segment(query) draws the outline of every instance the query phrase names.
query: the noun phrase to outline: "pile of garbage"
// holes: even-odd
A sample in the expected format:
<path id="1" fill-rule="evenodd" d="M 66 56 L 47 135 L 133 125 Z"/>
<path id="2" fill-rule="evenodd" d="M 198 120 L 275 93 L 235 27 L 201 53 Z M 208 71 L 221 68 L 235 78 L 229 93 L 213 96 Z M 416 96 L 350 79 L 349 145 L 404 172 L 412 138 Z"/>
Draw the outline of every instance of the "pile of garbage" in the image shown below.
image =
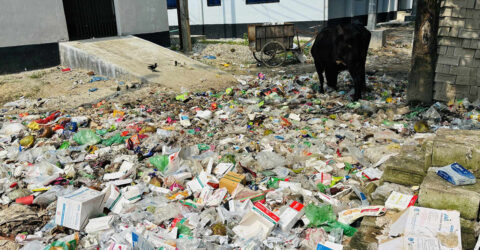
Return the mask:
<path id="1" fill-rule="evenodd" d="M 388 160 L 399 155 L 403 146 L 416 146 L 440 129 L 480 129 L 480 103 L 463 100 L 446 104 L 437 103 L 430 107 L 410 107 L 405 104 L 405 82 L 399 82 L 387 77 L 368 76 L 369 92 L 364 100 L 352 102 L 352 92 L 347 84 L 337 91 L 320 94 L 315 92 L 317 80 L 314 75 L 268 77 L 260 73 L 257 77 L 238 76 L 239 85 L 220 92 L 211 91 L 194 93 L 186 91 L 175 96 L 159 93 L 138 103 L 117 103 L 113 100 L 74 110 L 35 114 L 24 113 L 15 106 L 4 107 L 0 122 L 0 224 L 2 241 L 24 249 L 291 249 L 343 249 L 351 246 L 364 218 L 391 218 L 376 232 L 380 237 L 375 245 L 381 249 L 398 249 L 430 243 L 442 249 L 462 249 L 459 211 L 441 210 L 416 206 L 419 188 L 380 182 Z M 474 185 L 476 177 L 458 163 L 436 170 L 437 175 L 454 185 Z"/>

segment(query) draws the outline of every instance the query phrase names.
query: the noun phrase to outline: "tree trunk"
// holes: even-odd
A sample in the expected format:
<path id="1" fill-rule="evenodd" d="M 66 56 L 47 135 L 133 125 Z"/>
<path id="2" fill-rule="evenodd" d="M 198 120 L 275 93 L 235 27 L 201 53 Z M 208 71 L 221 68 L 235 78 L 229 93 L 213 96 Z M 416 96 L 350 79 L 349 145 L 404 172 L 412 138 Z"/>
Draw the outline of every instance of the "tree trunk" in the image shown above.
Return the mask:
<path id="1" fill-rule="evenodd" d="M 186 53 L 191 52 L 192 50 L 191 34 L 190 29 L 189 15 L 188 4 L 188 0 L 177 0 L 178 5 L 177 5 L 179 16 L 179 21 L 180 39 L 182 46 L 183 51 Z"/>
<path id="2" fill-rule="evenodd" d="M 433 100 L 433 86 L 435 74 L 435 69 L 437 58 L 437 38 L 439 19 L 440 5 L 440 1 L 436 0 L 417 0 L 417 8 L 414 39 L 411 69 L 408 81 L 407 98 L 409 103 L 416 103 L 431 104 Z"/>

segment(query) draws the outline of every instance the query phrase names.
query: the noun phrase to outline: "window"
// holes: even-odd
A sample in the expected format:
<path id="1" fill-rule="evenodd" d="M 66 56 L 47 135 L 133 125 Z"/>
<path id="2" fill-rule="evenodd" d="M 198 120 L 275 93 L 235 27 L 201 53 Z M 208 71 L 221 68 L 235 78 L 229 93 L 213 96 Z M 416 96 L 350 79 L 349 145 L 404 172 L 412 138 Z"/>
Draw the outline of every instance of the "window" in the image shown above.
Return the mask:
<path id="1" fill-rule="evenodd" d="M 177 1 L 175 0 L 166 0 L 167 2 L 167 8 L 170 9 L 176 9 L 177 7 Z"/>
<path id="2" fill-rule="evenodd" d="M 254 4 L 269 3 L 273 3 L 280 2 L 280 0 L 246 0 L 246 4 Z"/>
<path id="3" fill-rule="evenodd" d="M 207 0 L 207 6 L 221 6 L 221 0 Z"/>

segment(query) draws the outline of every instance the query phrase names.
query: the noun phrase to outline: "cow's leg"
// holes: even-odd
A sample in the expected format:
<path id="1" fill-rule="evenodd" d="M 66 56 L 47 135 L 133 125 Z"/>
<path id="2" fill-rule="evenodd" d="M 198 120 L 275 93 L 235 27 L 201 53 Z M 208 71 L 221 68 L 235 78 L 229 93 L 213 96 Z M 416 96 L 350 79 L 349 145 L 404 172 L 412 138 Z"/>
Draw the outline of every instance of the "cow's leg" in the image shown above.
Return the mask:
<path id="1" fill-rule="evenodd" d="M 336 66 L 327 66 L 326 69 L 325 74 L 326 72 L 326 77 L 328 86 L 334 89 L 334 90 L 338 90 L 337 84 L 338 70 Z"/>
<path id="2" fill-rule="evenodd" d="M 323 73 L 325 69 L 324 65 L 319 61 L 321 60 L 313 60 L 315 61 L 315 65 L 319 80 L 319 92 L 323 94 L 324 92 L 324 80 Z"/>
<path id="3" fill-rule="evenodd" d="M 355 91 L 354 100 L 357 101 L 362 98 L 362 91 L 365 87 L 366 86 L 365 79 L 365 65 L 359 65 L 357 64 L 350 67 L 349 68 L 349 72 L 353 80 L 355 87 Z"/>

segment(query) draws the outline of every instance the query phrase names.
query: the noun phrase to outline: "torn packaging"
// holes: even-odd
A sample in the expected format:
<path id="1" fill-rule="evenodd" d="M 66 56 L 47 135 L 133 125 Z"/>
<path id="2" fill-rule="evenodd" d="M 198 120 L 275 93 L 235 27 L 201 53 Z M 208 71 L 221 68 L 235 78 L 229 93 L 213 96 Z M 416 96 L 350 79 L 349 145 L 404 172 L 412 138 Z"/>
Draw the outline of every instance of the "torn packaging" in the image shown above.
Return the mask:
<path id="1" fill-rule="evenodd" d="M 389 235 L 391 237 L 399 237 L 379 243 L 379 250 L 402 249 L 415 249 L 424 250 L 428 249 L 443 250 L 462 250 L 460 220 L 460 213 L 456 211 L 439 210 L 421 207 L 410 207 L 391 225 Z"/>

